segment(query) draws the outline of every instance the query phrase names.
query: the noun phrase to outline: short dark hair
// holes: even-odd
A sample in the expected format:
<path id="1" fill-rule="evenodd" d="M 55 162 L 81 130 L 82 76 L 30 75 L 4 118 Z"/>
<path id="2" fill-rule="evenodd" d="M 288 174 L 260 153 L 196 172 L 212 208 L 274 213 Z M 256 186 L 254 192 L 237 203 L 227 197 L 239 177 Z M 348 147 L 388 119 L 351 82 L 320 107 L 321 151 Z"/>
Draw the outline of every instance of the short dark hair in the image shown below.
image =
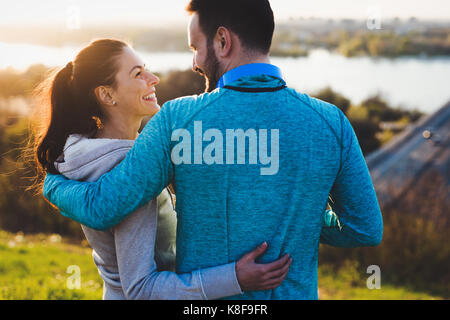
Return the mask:
<path id="1" fill-rule="evenodd" d="M 216 34 L 218 28 L 222 26 L 228 28 L 238 36 L 244 46 L 248 49 L 257 51 L 266 55 L 270 50 L 275 26 L 273 12 L 268 0 L 191 0 L 186 9 L 191 14 L 198 13 L 200 26 L 209 41 L 213 39 Z"/>

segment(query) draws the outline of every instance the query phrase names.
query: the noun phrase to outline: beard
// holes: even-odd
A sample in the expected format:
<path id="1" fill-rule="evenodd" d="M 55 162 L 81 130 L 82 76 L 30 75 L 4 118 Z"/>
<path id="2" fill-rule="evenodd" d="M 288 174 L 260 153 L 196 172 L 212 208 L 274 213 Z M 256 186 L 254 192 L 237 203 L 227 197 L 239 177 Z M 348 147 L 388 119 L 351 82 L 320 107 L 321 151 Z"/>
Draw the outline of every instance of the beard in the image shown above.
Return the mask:
<path id="1" fill-rule="evenodd" d="M 205 92 L 207 93 L 211 92 L 216 89 L 218 80 L 220 79 L 219 68 L 220 70 L 220 64 L 215 54 L 213 47 L 212 42 L 208 44 L 208 48 L 207 57 L 205 63 L 204 70 L 199 68 L 198 67 L 197 72 L 201 74 L 205 79 L 205 88 L 206 86 Z"/>

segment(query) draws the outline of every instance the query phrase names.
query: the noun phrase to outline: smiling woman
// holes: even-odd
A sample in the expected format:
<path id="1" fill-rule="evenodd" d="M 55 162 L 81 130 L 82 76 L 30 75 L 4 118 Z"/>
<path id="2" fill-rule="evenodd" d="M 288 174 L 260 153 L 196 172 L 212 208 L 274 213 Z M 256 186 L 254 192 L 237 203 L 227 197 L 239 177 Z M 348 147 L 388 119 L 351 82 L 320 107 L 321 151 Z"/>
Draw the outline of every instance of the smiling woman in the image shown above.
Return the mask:
<path id="1" fill-rule="evenodd" d="M 137 136 L 138 131 L 143 117 L 152 117 L 161 109 L 157 102 L 155 86 L 159 83 L 159 78 L 145 68 L 145 65 L 141 58 L 129 47 L 124 47 L 123 51 L 116 61 L 118 68 L 115 78 L 115 82 L 111 85 L 101 85 L 94 89 L 95 94 L 99 102 L 104 116 L 102 120 L 103 124 L 96 134 L 96 138 L 101 138 L 106 137 L 110 138 L 134 140 Z"/>
<path id="2" fill-rule="evenodd" d="M 34 144 L 35 156 L 41 172 L 57 172 L 54 163 L 63 151 L 64 146 L 69 135 L 75 133 L 89 135 L 96 135 L 104 119 L 104 112 L 97 98 L 95 90 L 101 86 L 114 86 L 117 72 L 117 59 L 128 45 L 118 40 L 99 40 L 92 43 L 81 51 L 77 56 L 74 61 L 69 63 L 41 84 L 35 94 L 41 100 L 36 115 L 40 117 L 34 120 Z"/>

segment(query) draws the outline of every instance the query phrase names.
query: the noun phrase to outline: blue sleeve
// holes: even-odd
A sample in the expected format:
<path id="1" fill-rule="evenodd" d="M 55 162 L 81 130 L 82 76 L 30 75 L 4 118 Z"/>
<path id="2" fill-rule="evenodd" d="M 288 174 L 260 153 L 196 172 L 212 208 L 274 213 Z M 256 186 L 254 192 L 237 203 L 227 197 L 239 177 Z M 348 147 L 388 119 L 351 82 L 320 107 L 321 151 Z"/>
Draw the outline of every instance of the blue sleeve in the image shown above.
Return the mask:
<path id="1" fill-rule="evenodd" d="M 381 211 L 378 202 L 373 184 L 363 155 L 355 133 L 348 119 L 340 111 L 342 134 L 342 148 L 341 167 L 331 191 L 331 195 L 333 202 L 331 205 L 333 210 L 339 217 L 341 228 L 323 228 L 321 235 L 321 243 L 327 244 L 332 246 L 343 247 L 377 246 L 381 241 L 383 230 L 383 224 Z"/>
<path id="2" fill-rule="evenodd" d="M 45 180 L 43 192 L 45 197 L 53 204 L 58 207 L 63 215 L 91 228 L 98 230 L 106 230 L 116 225 L 134 211 L 158 195 L 173 179 L 173 167 L 170 156 L 170 138 L 171 133 L 168 114 L 166 105 L 149 122 L 136 140 L 134 145 L 122 162 L 95 182 L 80 182 L 68 180 L 62 176 L 48 174 Z"/>

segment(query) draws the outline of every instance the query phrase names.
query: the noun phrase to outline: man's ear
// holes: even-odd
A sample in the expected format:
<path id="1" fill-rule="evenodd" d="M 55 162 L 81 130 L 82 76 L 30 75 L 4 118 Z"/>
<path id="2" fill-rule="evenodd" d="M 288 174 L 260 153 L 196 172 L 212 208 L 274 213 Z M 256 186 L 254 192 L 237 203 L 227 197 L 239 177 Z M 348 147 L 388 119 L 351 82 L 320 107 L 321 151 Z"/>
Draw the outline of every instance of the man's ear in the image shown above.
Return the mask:
<path id="1" fill-rule="evenodd" d="M 232 51 L 233 46 L 233 42 L 232 38 L 231 33 L 227 28 L 223 27 L 219 27 L 216 33 L 216 35 L 214 40 L 216 52 L 218 56 L 224 58 L 230 55 Z"/>
<path id="2" fill-rule="evenodd" d="M 96 88 L 95 88 L 94 92 L 98 101 L 102 104 L 105 105 L 110 106 L 114 106 L 115 104 L 115 102 L 111 94 L 111 88 L 106 86 L 100 86 Z"/>

